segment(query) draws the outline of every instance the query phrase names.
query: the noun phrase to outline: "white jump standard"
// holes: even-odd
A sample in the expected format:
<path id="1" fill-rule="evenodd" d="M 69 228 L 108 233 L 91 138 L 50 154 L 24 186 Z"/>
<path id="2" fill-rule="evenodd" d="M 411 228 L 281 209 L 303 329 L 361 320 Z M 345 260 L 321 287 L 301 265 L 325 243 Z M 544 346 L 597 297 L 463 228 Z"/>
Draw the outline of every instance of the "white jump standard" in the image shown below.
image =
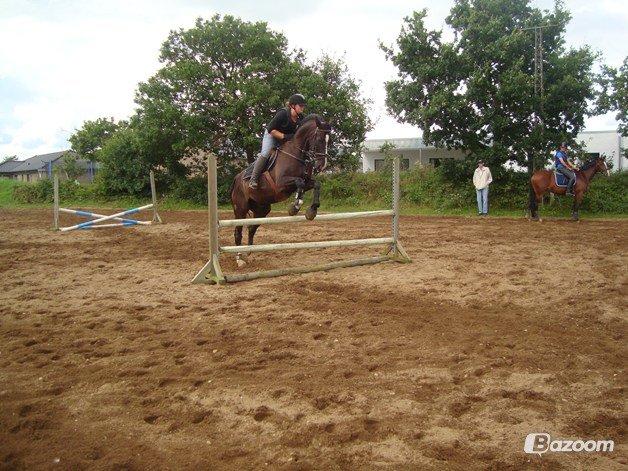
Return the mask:
<path id="1" fill-rule="evenodd" d="M 63 208 L 59 207 L 59 182 L 58 175 L 54 175 L 54 222 L 53 229 L 65 232 L 80 229 L 91 229 L 117 227 L 121 226 L 150 225 L 163 222 L 157 212 L 157 202 L 154 178 L 152 170 L 150 176 L 152 203 L 141 207 L 133 208 L 111 215 L 104 215 L 86 211 Z M 59 227 L 59 212 L 95 219 L 67 227 Z M 144 221 L 124 218 L 122 217 L 153 208 L 153 219 L 150 221 Z M 106 224 L 98 224 L 110 220 L 120 221 L 119 222 Z"/>
<path id="2" fill-rule="evenodd" d="M 393 173 L 393 208 L 389 210 L 325 214 L 317 216 L 313 221 L 321 221 L 362 218 L 381 216 L 392 216 L 392 233 L 390 237 L 363 239 L 339 240 L 253 245 L 229 246 L 220 247 L 218 229 L 226 227 L 307 222 L 305 216 L 291 216 L 238 219 L 220 221 L 218 217 L 217 196 L 217 168 L 216 157 L 210 154 L 208 158 L 208 196 L 209 226 L 209 245 L 210 259 L 200 272 L 193 278 L 192 283 L 213 283 L 220 284 L 294 274 L 328 270 L 336 268 L 360 266 L 388 261 L 407 263 L 411 261 L 399 241 L 399 183 L 400 165 L 399 158 L 394 158 Z M 241 274 L 223 274 L 219 259 L 220 253 L 260 252 L 334 247 L 361 246 L 368 245 L 387 245 L 388 249 L 385 254 L 379 256 L 326 263 L 322 264 L 253 272 Z"/>

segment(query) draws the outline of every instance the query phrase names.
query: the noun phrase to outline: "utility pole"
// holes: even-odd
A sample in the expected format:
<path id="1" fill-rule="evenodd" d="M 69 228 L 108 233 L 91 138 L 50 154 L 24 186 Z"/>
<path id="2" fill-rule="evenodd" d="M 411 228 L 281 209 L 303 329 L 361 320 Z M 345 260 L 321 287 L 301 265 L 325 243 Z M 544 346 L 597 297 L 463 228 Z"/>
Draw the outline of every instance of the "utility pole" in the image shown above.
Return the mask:
<path id="1" fill-rule="evenodd" d="M 546 25 L 544 26 L 535 26 L 521 29 L 524 31 L 529 30 L 533 30 L 534 34 L 534 92 L 536 99 L 537 106 L 535 110 L 536 124 L 540 129 L 541 139 L 544 133 L 543 111 L 544 91 L 543 60 L 543 39 L 542 30 L 544 28 L 556 25 Z M 528 177 L 531 178 L 534 171 L 534 158 L 533 153 L 529 153 L 527 160 Z"/>

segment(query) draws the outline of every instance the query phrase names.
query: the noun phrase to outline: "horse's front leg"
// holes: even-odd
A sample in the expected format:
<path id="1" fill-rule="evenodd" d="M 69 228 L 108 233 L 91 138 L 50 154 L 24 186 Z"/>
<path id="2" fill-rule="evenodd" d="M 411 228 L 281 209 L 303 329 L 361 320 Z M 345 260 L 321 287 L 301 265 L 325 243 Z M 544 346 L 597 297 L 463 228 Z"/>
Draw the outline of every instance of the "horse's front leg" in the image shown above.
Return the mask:
<path id="1" fill-rule="evenodd" d="M 318 209 L 320 205 L 320 190 L 321 186 L 320 182 L 316 180 L 312 180 L 313 192 L 313 196 L 312 205 L 308 209 L 305 216 L 307 220 L 312 220 L 316 217 Z"/>
<path id="2" fill-rule="evenodd" d="M 305 180 L 301 178 L 296 178 L 293 183 L 296 185 L 297 189 L 294 202 L 289 209 L 288 214 L 292 216 L 296 215 L 299 211 L 303 203 L 303 196 L 305 189 Z"/>
<path id="3" fill-rule="evenodd" d="M 572 211 L 572 220 L 575 221 L 579 221 L 579 206 L 583 197 L 583 193 L 581 192 L 575 192 L 574 197 L 574 199 Z"/>

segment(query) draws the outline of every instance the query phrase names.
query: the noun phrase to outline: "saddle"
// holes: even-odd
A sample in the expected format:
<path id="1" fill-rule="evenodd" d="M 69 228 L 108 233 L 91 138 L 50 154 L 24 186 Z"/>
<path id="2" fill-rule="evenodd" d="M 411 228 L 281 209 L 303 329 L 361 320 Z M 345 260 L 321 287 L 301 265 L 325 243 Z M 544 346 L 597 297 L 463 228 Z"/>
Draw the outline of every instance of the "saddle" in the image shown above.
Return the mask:
<path id="1" fill-rule="evenodd" d="M 275 148 L 271 153 L 267 161 L 266 167 L 262 169 L 261 175 L 270 170 L 274 167 L 276 162 L 278 153 L 278 148 Z M 245 169 L 243 176 L 243 180 L 250 180 L 253 170 L 255 161 Z"/>
<path id="2" fill-rule="evenodd" d="M 558 187 L 566 188 L 568 184 L 569 180 L 567 177 L 560 173 L 555 170 L 554 171 L 554 176 L 555 182 Z M 576 183 L 577 181 L 577 174 L 576 176 Z"/>

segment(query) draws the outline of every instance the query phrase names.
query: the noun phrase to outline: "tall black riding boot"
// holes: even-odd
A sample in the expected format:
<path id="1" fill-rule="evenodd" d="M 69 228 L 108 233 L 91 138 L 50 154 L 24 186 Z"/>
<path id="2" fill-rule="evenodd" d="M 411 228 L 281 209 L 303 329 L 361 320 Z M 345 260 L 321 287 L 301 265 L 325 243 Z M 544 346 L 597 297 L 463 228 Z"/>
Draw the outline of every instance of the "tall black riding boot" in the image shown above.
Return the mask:
<path id="1" fill-rule="evenodd" d="M 251 177 L 249 183 L 249 188 L 253 189 L 257 189 L 259 177 L 266 166 L 268 160 L 268 156 L 259 155 L 255 161 Z"/>

